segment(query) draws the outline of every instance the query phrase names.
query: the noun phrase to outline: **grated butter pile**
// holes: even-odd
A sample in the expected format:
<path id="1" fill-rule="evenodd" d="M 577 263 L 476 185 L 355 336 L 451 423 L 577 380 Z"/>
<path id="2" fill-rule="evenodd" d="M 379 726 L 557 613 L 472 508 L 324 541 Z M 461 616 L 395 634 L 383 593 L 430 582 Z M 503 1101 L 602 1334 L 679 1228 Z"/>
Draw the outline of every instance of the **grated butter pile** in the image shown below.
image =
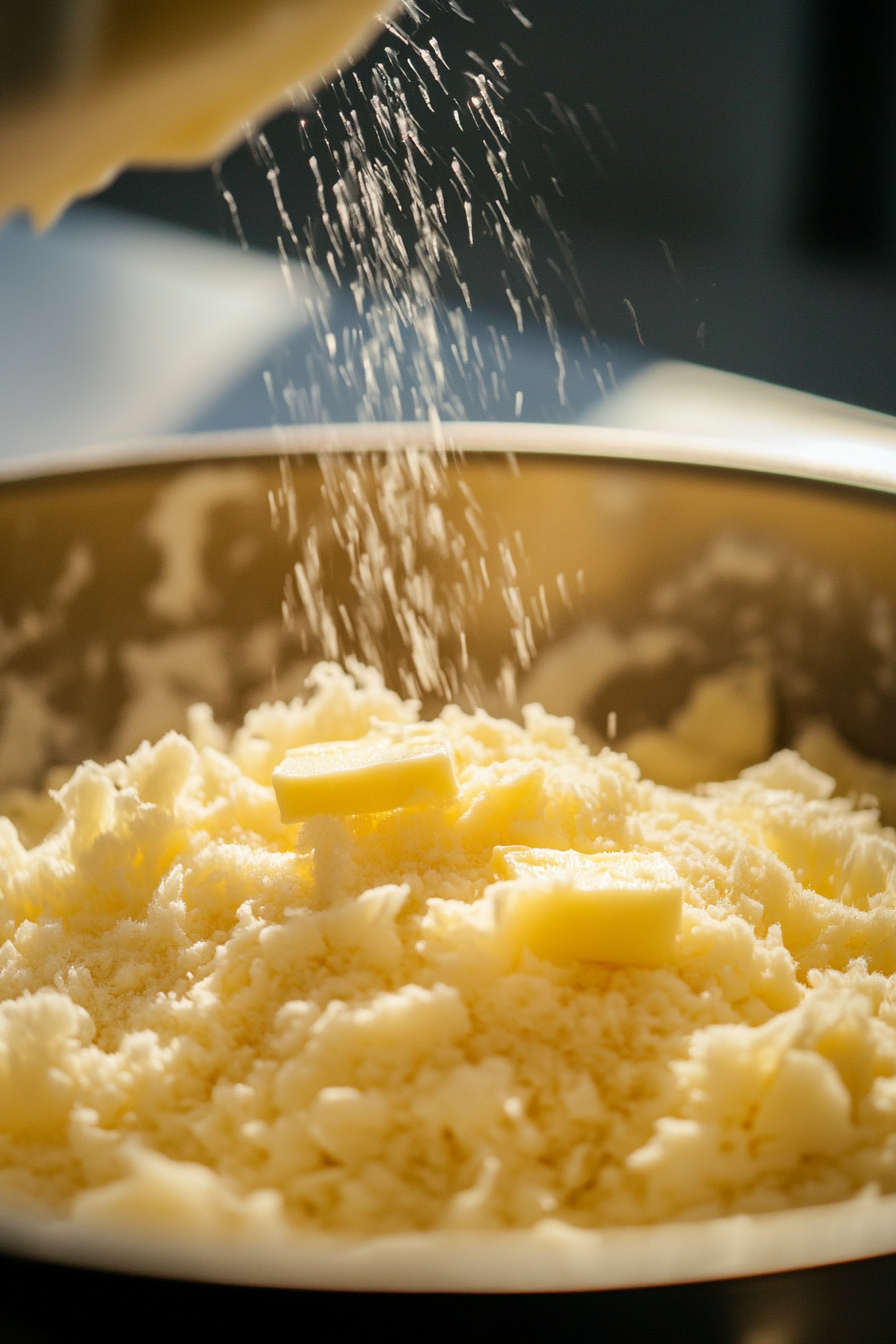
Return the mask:
<path id="1" fill-rule="evenodd" d="M 450 707 L 429 723 L 366 668 L 322 664 L 312 674 L 309 698 L 252 710 L 225 755 L 207 712 L 193 714 L 194 743 L 173 732 L 114 765 L 83 764 L 58 794 L 62 818 L 42 843 L 25 850 L 11 821 L 0 820 L 0 1202 L 86 1221 L 223 1235 L 525 1227 L 551 1216 L 585 1227 L 767 1210 L 896 1188 L 896 834 L 833 793 L 833 780 L 789 751 L 693 794 L 644 782 L 630 759 L 607 748 L 592 756 L 565 721 L 529 705 L 524 727 Z M 352 780 L 340 782 L 338 748 L 304 749 L 351 739 Z M 282 805 L 306 817 L 326 795 L 327 811 L 285 825 L 271 781 L 275 766 Z M 352 810 L 397 794 L 408 800 L 390 811 Z"/>

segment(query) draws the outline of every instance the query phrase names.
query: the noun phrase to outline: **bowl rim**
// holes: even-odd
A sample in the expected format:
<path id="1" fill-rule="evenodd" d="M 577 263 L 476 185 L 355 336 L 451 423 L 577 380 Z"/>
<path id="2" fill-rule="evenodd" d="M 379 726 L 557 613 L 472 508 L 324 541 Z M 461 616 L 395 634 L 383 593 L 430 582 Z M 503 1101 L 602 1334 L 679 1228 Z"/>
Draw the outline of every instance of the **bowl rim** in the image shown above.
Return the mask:
<path id="1" fill-rule="evenodd" d="M 580 1291 L 714 1281 L 817 1267 L 896 1253 L 896 1196 L 862 1193 L 846 1201 L 773 1212 L 641 1226 L 583 1230 L 550 1218 L 525 1231 L 426 1232 L 358 1239 L 297 1235 L 289 1240 L 251 1239 L 216 1240 L 92 1226 L 0 1208 L 0 1253 L 92 1269 L 219 1283 L 329 1290 L 476 1293 Z M 293 427 L 164 436 L 0 462 L 0 485 L 151 466 L 245 458 L 427 447 L 454 453 L 549 456 L 719 469 L 896 495 L 896 448 L 826 435 L 811 443 L 744 441 L 593 426 L 495 422 L 421 423 L 406 422 Z"/>
<path id="2" fill-rule="evenodd" d="M 416 447 L 443 450 L 450 454 L 480 453 L 591 458 L 719 469 L 862 489 L 885 494 L 896 494 L 896 434 L 891 444 L 824 432 L 811 439 L 750 440 L 577 424 L 555 425 L 530 422 L 469 421 L 433 422 L 340 423 L 156 436 L 32 456 L 12 457 L 0 460 L 0 484 L 124 468 L 221 459 L 380 451 Z"/>
<path id="3" fill-rule="evenodd" d="M 892 1255 L 896 1250 L 896 1195 L 861 1194 L 847 1201 L 758 1214 L 742 1214 L 702 1221 L 582 1230 L 550 1218 L 524 1231 L 431 1231 L 360 1238 L 297 1234 L 287 1239 L 249 1233 L 229 1239 L 143 1231 L 127 1227 L 100 1227 L 12 1211 L 0 1211 L 0 1253 L 88 1269 L 212 1283 L 328 1291 L 503 1294 L 610 1290 L 748 1278 Z"/>

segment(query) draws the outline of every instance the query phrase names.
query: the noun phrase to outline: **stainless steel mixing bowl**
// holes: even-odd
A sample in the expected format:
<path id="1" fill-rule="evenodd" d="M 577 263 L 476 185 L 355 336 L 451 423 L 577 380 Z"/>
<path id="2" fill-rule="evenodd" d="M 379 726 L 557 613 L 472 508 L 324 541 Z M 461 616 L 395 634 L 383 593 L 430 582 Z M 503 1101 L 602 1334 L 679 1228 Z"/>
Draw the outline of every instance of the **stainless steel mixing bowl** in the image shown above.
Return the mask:
<path id="1" fill-rule="evenodd" d="M 434 433 L 414 426 L 343 427 L 174 440 L 5 468 L 0 490 L 0 786 L 34 785 L 50 767 L 127 750 L 152 731 L 181 725 L 188 703 L 202 699 L 232 723 L 254 699 L 293 692 L 316 642 L 300 611 L 288 631 L 283 624 L 284 584 L 312 527 L 318 527 L 323 583 L 352 612 L 361 601 L 322 499 L 321 454 L 375 455 L 421 446 L 440 453 L 446 472 L 436 491 L 449 524 L 478 528 L 493 551 L 501 538 L 516 546 L 519 594 L 527 611 L 550 588 L 550 638 L 598 613 L 624 627 L 642 619 L 660 582 L 683 572 L 722 535 L 772 547 L 806 582 L 769 613 L 764 630 L 801 674 L 781 711 L 782 734 L 799 710 L 827 716 L 856 747 L 896 762 L 896 689 L 881 672 L 881 606 L 896 605 L 896 449 L 831 443 L 819 454 L 597 429 L 462 425 Z M 896 1297 L 896 1196 L 783 1213 L 586 1234 L 549 1227 L 542 1236 L 466 1234 L 393 1238 L 347 1248 L 220 1246 L 91 1232 L 0 1212 L 0 1319 L 39 1333 L 6 1338 L 56 1338 L 63 1297 L 89 1311 L 102 1299 L 213 1312 L 318 1310 L 353 1327 L 377 1318 L 424 1330 L 437 1318 L 463 1329 L 504 1326 L 573 1337 L 603 1328 L 641 1337 L 785 1342 L 887 1339 Z M 504 600 L 496 582 L 470 608 L 466 637 L 485 697 L 515 651 Z M 744 620 L 715 607 L 721 637 L 705 657 L 724 660 Z M 387 676 L 400 679 L 406 651 L 394 647 L 383 659 Z M 274 1288 L 305 1289 L 305 1296 L 277 1295 Z"/>

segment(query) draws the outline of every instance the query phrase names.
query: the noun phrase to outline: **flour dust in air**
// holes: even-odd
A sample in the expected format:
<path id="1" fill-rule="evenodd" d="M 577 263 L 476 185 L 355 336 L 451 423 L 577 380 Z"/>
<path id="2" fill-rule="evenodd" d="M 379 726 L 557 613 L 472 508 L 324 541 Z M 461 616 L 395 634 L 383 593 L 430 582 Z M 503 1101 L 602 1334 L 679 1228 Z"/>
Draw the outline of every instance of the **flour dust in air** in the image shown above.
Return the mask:
<path id="1" fill-rule="evenodd" d="M 522 539 L 496 538 L 450 447 L 450 422 L 476 415 L 510 420 L 522 411 L 523 391 L 512 383 L 511 345 L 491 326 L 487 343 L 470 327 L 471 299 L 453 238 L 491 235 L 506 261 L 502 281 L 518 332 L 533 321 L 544 326 L 555 353 L 557 400 L 563 401 L 566 370 L 555 314 L 538 278 L 532 245 L 511 214 L 520 195 L 515 181 L 509 124 L 502 107 L 509 90 L 505 60 L 469 52 L 462 97 L 450 92 L 450 72 L 436 36 L 427 37 L 425 16 L 409 4 L 401 22 L 387 23 L 388 37 L 372 61 L 339 77 L 326 99 L 298 111 L 302 144 L 315 185 L 317 210 L 298 227 L 285 206 L 280 166 L 264 134 L 254 137 L 253 150 L 267 177 L 282 227 L 278 242 L 286 283 L 312 323 L 317 341 L 302 375 L 267 385 L 279 423 L 327 421 L 331 404 L 357 422 L 410 421 L 422 425 L 418 446 L 380 452 L 319 456 L 325 512 L 313 525 L 297 518 L 290 462 L 283 463 L 280 489 L 271 494 L 272 521 L 287 528 L 300 553 L 285 583 L 284 620 L 313 649 L 336 661 L 355 656 L 380 669 L 407 696 L 514 704 L 517 673 L 529 669 L 536 652 L 536 632 L 551 630 L 544 593 L 526 603 L 518 579 Z M 507 652 L 497 679 L 486 686 L 468 654 L 466 628 L 495 583 L 508 627 Z M 338 592 L 330 580 L 334 549 L 348 568 L 348 582 Z M 447 124 L 457 127 L 456 143 L 439 145 L 431 128 Z M 297 262 L 310 282 L 299 289 L 291 279 Z M 454 211 L 463 228 L 448 227 Z"/>

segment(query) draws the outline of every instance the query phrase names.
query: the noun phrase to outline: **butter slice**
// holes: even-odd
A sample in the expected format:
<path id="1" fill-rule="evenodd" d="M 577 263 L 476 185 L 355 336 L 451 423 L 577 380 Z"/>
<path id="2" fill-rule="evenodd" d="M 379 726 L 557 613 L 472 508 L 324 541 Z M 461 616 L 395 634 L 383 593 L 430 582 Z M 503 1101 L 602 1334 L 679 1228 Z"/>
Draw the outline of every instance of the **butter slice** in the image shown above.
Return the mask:
<path id="1" fill-rule="evenodd" d="M 272 780 L 283 823 L 302 821 L 316 815 L 352 815 L 381 812 L 426 802 L 451 799 L 458 792 L 451 754 L 444 742 L 428 741 L 394 743 L 389 741 L 338 742 L 314 745 L 289 751 L 273 773 Z"/>
<path id="2" fill-rule="evenodd" d="M 587 855 L 578 852 L 496 846 L 493 862 L 495 873 L 508 879 L 502 894 L 502 925 L 513 944 L 520 949 L 527 945 L 538 958 L 560 964 L 581 960 L 623 965 L 658 966 L 670 961 L 680 923 L 683 885 L 669 862 L 659 855 L 626 853 Z"/>

